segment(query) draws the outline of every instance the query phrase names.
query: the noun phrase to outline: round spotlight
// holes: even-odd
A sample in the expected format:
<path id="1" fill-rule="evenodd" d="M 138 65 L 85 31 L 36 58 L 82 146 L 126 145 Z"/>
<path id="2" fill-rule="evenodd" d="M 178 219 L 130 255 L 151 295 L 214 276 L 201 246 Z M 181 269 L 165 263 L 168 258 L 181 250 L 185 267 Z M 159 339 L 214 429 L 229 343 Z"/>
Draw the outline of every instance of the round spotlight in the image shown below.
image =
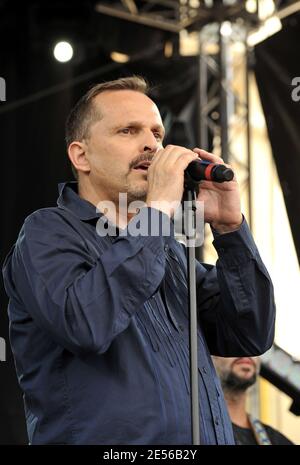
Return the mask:
<path id="1" fill-rule="evenodd" d="M 68 42 L 64 41 L 61 41 L 56 44 L 53 51 L 54 57 L 60 62 L 65 62 L 70 61 L 73 56 L 73 49 L 72 45 Z"/>

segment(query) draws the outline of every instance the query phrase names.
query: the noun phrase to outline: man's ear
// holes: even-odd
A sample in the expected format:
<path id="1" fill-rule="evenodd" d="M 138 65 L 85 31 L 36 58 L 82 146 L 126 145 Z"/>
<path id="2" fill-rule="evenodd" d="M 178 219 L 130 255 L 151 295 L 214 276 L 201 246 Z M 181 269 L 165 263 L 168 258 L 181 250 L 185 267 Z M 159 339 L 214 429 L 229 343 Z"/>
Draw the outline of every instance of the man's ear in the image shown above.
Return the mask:
<path id="1" fill-rule="evenodd" d="M 86 144 L 84 142 L 74 141 L 69 145 L 68 150 L 68 155 L 71 162 L 77 171 L 78 172 L 82 172 L 86 173 L 90 172 L 90 165 L 86 154 L 87 148 Z"/>

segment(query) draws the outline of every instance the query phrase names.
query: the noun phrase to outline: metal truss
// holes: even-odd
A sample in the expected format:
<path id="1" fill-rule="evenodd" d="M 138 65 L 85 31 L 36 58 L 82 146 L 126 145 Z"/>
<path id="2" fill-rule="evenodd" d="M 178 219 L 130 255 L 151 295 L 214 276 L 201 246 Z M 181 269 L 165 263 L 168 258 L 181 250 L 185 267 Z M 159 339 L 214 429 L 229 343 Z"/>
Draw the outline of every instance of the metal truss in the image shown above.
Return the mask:
<path id="1" fill-rule="evenodd" d="M 251 219 L 251 209 L 249 180 L 250 176 L 249 168 L 250 164 L 249 96 L 247 30 L 243 25 L 234 25 L 226 22 L 221 24 L 215 23 L 204 27 L 200 33 L 199 74 L 200 87 L 199 91 L 200 141 L 201 147 L 211 150 L 233 166 L 238 175 L 243 196 L 244 207 L 248 212 L 249 223 Z"/>
<path id="2" fill-rule="evenodd" d="M 243 1 L 223 0 L 225 2 L 208 0 L 119 0 L 117 1 L 99 1 L 95 6 L 95 10 L 100 13 L 149 26 L 171 32 L 178 33 L 184 29 L 188 29 L 195 26 L 198 29 L 205 24 L 209 23 L 216 20 L 216 15 L 225 18 L 245 16 L 251 18 L 245 9 Z"/>
<path id="3" fill-rule="evenodd" d="M 171 32 L 178 33 L 184 29 L 199 30 L 206 24 L 228 20 L 233 21 L 237 19 L 242 19 L 249 25 L 256 26 L 267 19 L 266 17 L 260 20 L 260 12 L 264 4 L 268 0 L 256 0 L 254 9 L 250 12 L 246 9 L 246 1 L 234 0 L 120 0 L 102 1 L 95 3 L 95 10 L 99 13 L 152 27 Z M 282 19 L 300 11 L 300 0 L 273 0 L 274 8 L 272 15 Z"/>

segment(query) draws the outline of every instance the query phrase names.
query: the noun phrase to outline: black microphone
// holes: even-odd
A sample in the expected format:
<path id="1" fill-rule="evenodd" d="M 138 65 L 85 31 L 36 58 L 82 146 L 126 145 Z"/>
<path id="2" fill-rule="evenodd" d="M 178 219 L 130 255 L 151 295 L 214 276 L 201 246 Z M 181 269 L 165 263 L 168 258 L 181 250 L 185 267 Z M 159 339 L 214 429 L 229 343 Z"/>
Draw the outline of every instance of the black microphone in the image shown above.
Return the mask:
<path id="1" fill-rule="evenodd" d="M 206 180 L 221 183 L 227 181 L 231 181 L 234 176 L 234 172 L 229 168 L 222 164 L 212 163 L 208 161 L 198 159 L 200 160 L 193 160 L 188 166 L 185 171 L 185 173 L 193 182 L 198 183 L 203 180 Z"/>

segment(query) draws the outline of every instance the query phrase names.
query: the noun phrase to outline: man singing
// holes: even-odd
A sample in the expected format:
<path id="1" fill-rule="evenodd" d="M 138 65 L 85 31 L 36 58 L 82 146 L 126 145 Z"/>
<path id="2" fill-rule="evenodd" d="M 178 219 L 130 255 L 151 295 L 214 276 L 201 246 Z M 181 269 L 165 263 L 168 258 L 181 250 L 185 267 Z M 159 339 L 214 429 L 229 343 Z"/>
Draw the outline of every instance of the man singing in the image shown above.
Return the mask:
<path id="1" fill-rule="evenodd" d="M 174 239 L 173 217 L 175 204 L 182 200 L 184 185 L 184 173 L 190 162 L 198 158 L 211 162 L 224 163 L 219 157 L 198 148 L 192 149 L 171 145 L 163 147 L 164 129 L 158 108 L 149 97 L 145 80 L 134 76 L 96 85 L 81 98 L 68 117 L 66 136 L 69 156 L 78 181 L 60 184 L 57 207 L 38 210 L 26 218 L 16 243 L 7 258 L 3 270 L 6 289 L 9 296 L 10 337 L 19 381 L 23 392 L 30 444 L 191 444 L 187 270 L 185 248 Z M 234 444 L 233 435 L 222 392 L 210 355 L 229 356 L 257 355 L 266 351 L 273 342 L 275 313 L 272 283 L 241 213 L 237 180 L 220 184 L 203 180 L 198 200 L 204 201 L 204 220 L 211 225 L 219 258 L 216 267 L 197 262 L 197 280 L 200 434 L 202 444 Z M 117 210 L 115 234 L 98 235 L 97 227 L 108 211 L 96 207 L 102 202 L 113 204 Z M 128 203 L 138 200 L 145 204 L 138 212 L 124 211 L 119 204 L 119 193 L 126 194 Z M 162 226 L 159 234 L 151 234 L 153 218 L 158 218 Z M 148 224 L 149 234 L 133 234 L 140 224 Z M 165 225 L 170 226 L 170 235 L 162 234 Z"/>

